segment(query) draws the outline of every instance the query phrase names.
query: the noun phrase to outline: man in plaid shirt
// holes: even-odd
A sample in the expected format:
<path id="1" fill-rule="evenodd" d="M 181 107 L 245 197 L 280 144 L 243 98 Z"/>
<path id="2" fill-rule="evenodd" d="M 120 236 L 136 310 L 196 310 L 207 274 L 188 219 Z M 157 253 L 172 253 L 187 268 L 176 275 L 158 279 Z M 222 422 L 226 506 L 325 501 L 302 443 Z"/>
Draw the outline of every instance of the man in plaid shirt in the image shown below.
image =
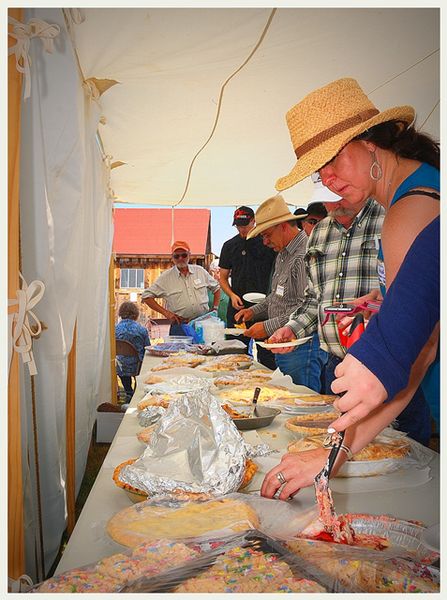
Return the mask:
<path id="1" fill-rule="evenodd" d="M 345 357 L 346 349 L 341 345 L 335 318 L 331 317 L 323 327 L 325 317 L 324 308 L 336 304 L 351 301 L 367 294 L 378 287 L 377 262 L 378 245 L 384 214 L 383 208 L 373 200 L 363 201 L 356 205 L 348 204 L 339 198 L 324 203 L 328 213 L 328 217 L 319 222 L 314 228 L 309 238 L 305 259 L 308 283 L 302 304 L 292 313 L 287 324 L 276 332 L 269 338 L 269 342 L 280 342 L 312 336 L 318 331 L 321 349 L 327 353 L 326 363 L 322 368 L 322 393 L 332 393 L 330 385 L 335 377 L 333 372 L 336 366 Z M 275 352 L 286 353 L 286 349 L 276 349 Z"/>

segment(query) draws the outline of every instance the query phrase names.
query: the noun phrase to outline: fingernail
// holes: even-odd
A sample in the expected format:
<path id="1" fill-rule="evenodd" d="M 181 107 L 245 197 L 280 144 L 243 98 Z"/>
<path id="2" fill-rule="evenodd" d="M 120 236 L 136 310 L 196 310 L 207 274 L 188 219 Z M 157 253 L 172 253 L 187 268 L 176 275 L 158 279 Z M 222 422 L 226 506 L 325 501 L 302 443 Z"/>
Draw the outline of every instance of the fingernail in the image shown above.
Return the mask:
<path id="1" fill-rule="evenodd" d="M 331 427 L 328 427 L 327 429 L 327 433 L 332 434 L 336 432 L 335 428 Z"/>

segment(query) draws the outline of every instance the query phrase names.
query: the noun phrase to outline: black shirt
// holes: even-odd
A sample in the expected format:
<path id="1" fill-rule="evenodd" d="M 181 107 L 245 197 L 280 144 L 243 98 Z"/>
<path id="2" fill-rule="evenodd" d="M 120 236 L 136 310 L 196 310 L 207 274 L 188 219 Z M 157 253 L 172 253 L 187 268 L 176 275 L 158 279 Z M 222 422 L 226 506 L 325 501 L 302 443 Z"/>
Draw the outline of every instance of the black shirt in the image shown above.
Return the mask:
<path id="1" fill-rule="evenodd" d="M 231 271 L 231 289 L 240 297 L 249 292 L 259 292 L 267 294 L 270 288 L 270 281 L 271 273 L 276 257 L 276 252 L 264 245 L 260 236 L 248 240 L 243 238 L 238 234 L 223 244 L 219 261 L 219 267 Z"/>

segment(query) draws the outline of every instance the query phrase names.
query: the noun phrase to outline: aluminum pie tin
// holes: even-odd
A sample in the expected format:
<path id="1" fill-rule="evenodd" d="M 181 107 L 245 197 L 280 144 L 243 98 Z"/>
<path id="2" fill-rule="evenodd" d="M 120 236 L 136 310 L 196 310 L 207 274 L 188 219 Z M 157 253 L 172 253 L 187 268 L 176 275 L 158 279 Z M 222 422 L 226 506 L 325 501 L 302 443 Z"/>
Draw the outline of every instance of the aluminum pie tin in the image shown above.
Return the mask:
<path id="1" fill-rule="evenodd" d="M 256 416 L 244 418 L 234 418 L 233 421 L 236 426 L 238 430 L 251 430 L 265 427 L 271 424 L 277 415 L 281 413 L 280 409 L 262 406 L 256 406 Z"/>
<path id="2" fill-rule="evenodd" d="M 423 539 L 423 535 L 427 528 L 421 524 L 400 520 L 388 515 L 346 514 L 350 524 L 356 533 L 378 536 L 388 539 L 393 547 L 398 547 L 406 550 L 412 559 L 427 564 L 435 562 L 439 557 L 439 553 L 435 552 L 424 543 Z"/>

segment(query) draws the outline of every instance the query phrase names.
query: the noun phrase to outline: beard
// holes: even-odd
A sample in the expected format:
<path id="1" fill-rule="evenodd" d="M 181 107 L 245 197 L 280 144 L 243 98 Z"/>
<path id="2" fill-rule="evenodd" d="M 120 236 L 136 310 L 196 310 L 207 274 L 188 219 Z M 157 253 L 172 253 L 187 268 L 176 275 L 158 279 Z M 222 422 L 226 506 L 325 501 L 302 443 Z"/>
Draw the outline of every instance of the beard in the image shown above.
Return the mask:
<path id="1" fill-rule="evenodd" d="M 338 207 L 331 210 L 330 208 L 328 211 L 329 216 L 338 217 L 355 217 L 358 212 L 358 210 L 356 210 L 351 207 Z"/>

